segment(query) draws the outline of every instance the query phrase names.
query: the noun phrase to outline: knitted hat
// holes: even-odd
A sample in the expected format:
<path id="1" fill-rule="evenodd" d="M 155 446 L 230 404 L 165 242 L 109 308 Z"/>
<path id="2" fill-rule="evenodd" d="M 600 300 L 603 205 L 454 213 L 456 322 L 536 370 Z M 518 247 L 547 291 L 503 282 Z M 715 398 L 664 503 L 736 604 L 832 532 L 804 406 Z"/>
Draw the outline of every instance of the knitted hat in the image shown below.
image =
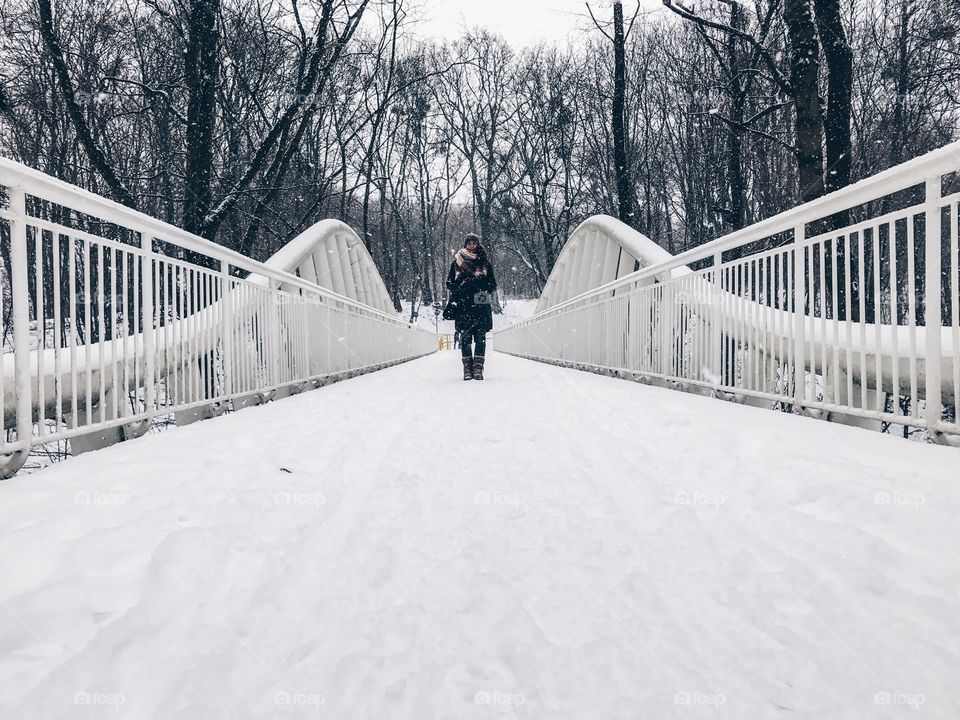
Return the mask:
<path id="1" fill-rule="evenodd" d="M 477 234 L 470 233 L 465 236 L 463 244 L 465 248 L 467 244 L 471 242 L 476 242 L 479 246 L 481 243 L 480 238 Z"/>

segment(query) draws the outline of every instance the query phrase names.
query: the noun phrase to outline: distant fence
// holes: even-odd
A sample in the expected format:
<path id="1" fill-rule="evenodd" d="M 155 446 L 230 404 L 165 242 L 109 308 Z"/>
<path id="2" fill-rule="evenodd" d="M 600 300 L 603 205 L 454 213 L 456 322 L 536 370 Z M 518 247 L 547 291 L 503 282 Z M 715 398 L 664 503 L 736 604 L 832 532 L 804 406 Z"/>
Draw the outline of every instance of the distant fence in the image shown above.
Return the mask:
<path id="1" fill-rule="evenodd" d="M 0 386 L 2 429 L 0 476 L 15 473 L 33 445 L 70 438 L 78 450 L 100 446 L 142 433 L 155 416 L 174 414 L 181 423 L 306 389 L 337 378 L 367 371 L 436 351 L 437 336 L 409 326 L 396 316 L 323 287 L 303 277 L 251 259 L 162 222 L 8 160 L 0 159 L 0 191 L 7 193 L 0 214 L 0 308 L 4 355 Z M 381 281 L 364 250 L 351 246 L 341 262 L 323 269 L 352 290 L 351 273 L 356 276 L 356 291 L 382 305 Z M 306 244 L 346 248 L 343 224 L 324 222 L 299 238 L 296 262 L 310 262 Z M 362 273 L 355 267 L 358 258 L 368 261 Z"/>
<path id="2" fill-rule="evenodd" d="M 494 335 L 495 348 L 514 354 L 814 415 L 825 415 L 860 425 L 894 424 L 925 429 L 937 440 L 959 433 L 956 404 L 960 391 L 960 279 L 958 244 L 960 143 L 956 143 L 675 257 L 661 260 L 568 299 L 540 308 L 536 315 Z M 649 240 L 610 217 L 587 220 L 570 238 L 589 233 L 590 242 L 636 247 Z M 567 278 L 590 274 L 570 266 L 554 270 Z M 587 251 L 570 257 L 591 257 Z"/>

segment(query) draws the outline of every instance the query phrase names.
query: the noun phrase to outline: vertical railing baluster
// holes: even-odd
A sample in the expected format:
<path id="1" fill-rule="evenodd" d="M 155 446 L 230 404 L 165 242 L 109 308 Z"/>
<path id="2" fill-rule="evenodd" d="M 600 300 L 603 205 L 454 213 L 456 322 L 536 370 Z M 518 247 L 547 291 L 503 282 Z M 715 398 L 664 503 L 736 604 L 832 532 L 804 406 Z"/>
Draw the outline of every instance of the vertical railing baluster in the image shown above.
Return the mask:
<path id="1" fill-rule="evenodd" d="M 915 244 L 914 223 L 915 219 L 911 214 L 906 223 L 907 279 L 907 315 L 909 339 L 909 371 L 910 417 L 918 417 L 918 391 L 917 346 L 917 325 L 916 320 L 917 310 L 916 275 L 917 271 L 915 257 Z"/>
<path id="2" fill-rule="evenodd" d="M 227 260 L 221 261 L 220 280 L 221 314 L 221 348 L 223 369 L 224 395 L 226 399 L 231 400 L 235 391 L 234 374 L 234 357 L 233 353 L 234 343 L 233 333 L 234 317 L 233 291 L 231 285 L 230 265 Z"/>
<path id="3" fill-rule="evenodd" d="M 46 390 L 45 383 L 45 357 L 46 329 L 45 298 L 43 272 L 43 231 L 38 225 L 35 229 L 34 243 L 35 247 L 35 312 L 37 340 L 37 435 L 41 438 L 45 433 Z"/>
<path id="4" fill-rule="evenodd" d="M 9 199 L 10 208 L 15 217 L 11 224 L 11 296 L 13 320 L 16 402 L 16 429 L 19 448 L 15 457 L 11 457 L 4 469 L 6 475 L 15 472 L 23 464 L 29 452 L 33 431 L 30 357 L 29 310 L 26 197 L 23 188 L 11 187 Z"/>
<path id="5" fill-rule="evenodd" d="M 265 310 L 268 315 L 268 322 L 269 326 L 267 330 L 269 334 L 271 350 L 271 363 L 270 367 L 272 375 L 269 385 L 279 385 L 283 376 L 280 356 L 282 339 L 281 332 L 282 307 L 280 305 L 280 282 L 270 281 L 268 290 L 265 295 Z"/>
<path id="6" fill-rule="evenodd" d="M 950 220 L 949 231 L 950 235 L 948 268 L 950 281 L 950 292 L 952 355 L 954 423 L 960 424 L 960 364 L 960 313 L 960 268 L 960 225 L 958 214 L 960 210 L 960 202 L 954 201 L 949 208 Z"/>
<path id="7" fill-rule="evenodd" d="M 859 320 L 858 324 L 860 343 L 860 398 L 859 409 L 867 412 L 867 392 L 868 384 L 867 377 L 868 373 L 866 347 L 866 301 L 867 287 L 865 279 L 865 270 L 866 264 L 865 253 L 864 230 L 857 232 L 858 266 L 858 274 L 857 279 Z"/>
<path id="8" fill-rule="evenodd" d="M 925 314 L 926 342 L 925 363 L 926 385 L 926 416 L 928 433 L 935 434 L 941 421 L 942 409 L 941 364 L 941 178 L 939 175 L 927 179 L 925 185 L 925 213 L 926 217 L 925 234 Z"/>
<path id="9" fill-rule="evenodd" d="M 77 346 L 79 342 L 79 336 L 77 331 L 78 319 L 77 298 L 76 251 L 76 241 L 73 236 L 69 236 L 69 262 L 68 271 L 69 293 L 70 339 L 71 395 L 71 405 L 70 410 L 72 422 L 72 429 L 76 429 L 79 423 L 78 412 L 78 395 Z"/>
<path id="10" fill-rule="evenodd" d="M 154 280 L 152 235 L 141 229 L 140 236 L 141 260 L 142 266 L 140 274 L 141 280 L 140 326 L 142 330 L 144 361 L 144 399 L 147 422 L 153 419 L 155 408 L 155 383 L 156 369 L 155 364 L 156 356 L 154 322 L 155 313 L 154 292 Z"/>
<path id="11" fill-rule="evenodd" d="M 794 229 L 793 251 L 794 283 L 793 293 L 794 319 L 794 403 L 796 409 L 801 409 L 806 393 L 805 360 L 804 356 L 805 344 L 805 290 L 807 270 L 807 255 L 802 244 L 805 238 L 805 223 L 799 223 Z"/>

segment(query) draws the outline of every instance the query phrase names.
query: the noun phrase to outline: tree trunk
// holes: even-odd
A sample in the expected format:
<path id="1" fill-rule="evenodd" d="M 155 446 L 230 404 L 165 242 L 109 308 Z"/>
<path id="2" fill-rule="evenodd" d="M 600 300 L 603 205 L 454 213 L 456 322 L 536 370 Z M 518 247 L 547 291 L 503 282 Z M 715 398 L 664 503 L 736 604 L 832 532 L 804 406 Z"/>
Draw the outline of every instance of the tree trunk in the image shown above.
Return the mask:
<path id="1" fill-rule="evenodd" d="M 846 186 L 850 183 L 851 160 L 851 102 L 853 66 L 853 53 L 847 40 L 840 13 L 839 0 L 814 0 L 819 33 L 824 52 L 828 73 L 827 107 L 825 128 L 827 170 L 825 180 L 825 188 L 828 193 Z"/>
<path id="2" fill-rule="evenodd" d="M 893 122 L 894 136 L 891 143 L 891 165 L 896 165 L 903 161 L 903 151 L 906 140 L 907 131 L 905 127 L 906 105 L 910 91 L 910 73 L 909 28 L 912 3 L 907 0 L 901 0 L 896 41 L 897 47 L 896 76 L 896 93 L 894 105 Z"/>
<path id="3" fill-rule="evenodd" d="M 204 237 L 207 229 L 207 217 L 211 208 L 214 152 L 213 144 L 217 79 L 218 72 L 217 51 L 219 36 L 218 19 L 220 6 L 219 0 L 192 0 L 188 29 L 188 43 L 185 56 L 184 79 L 188 92 L 183 226 L 188 231 Z"/>
<path id="4" fill-rule="evenodd" d="M 727 171 L 729 190 L 728 220 L 731 231 L 743 228 L 746 223 L 746 183 L 743 167 L 744 112 L 746 97 L 746 91 L 743 87 L 744 78 L 740 75 L 741 65 L 736 36 L 731 33 L 727 37 L 727 54 L 730 78 L 731 108 L 731 123 L 727 123 Z M 743 11 L 739 3 L 733 3 L 731 7 L 730 26 L 737 30 L 743 30 L 746 24 Z"/>
<path id="5" fill-rule="evenodd" d="M 787 26 L 790 46 L 791 83 L 795 107 L 795 150 L 800 186 L 800 198 L 803 203 L 821 196 L 824 192 L 823 125 L 819 92 L 819 57 L 820 49 L 812 11 L 811 0 L 785 0 L 784 17 Z"/>
<path id="6" fill-rule="evenodd" d="M 626 145 L 627 136 L 625 107 L 626 79 L 625 38 L 622 2 L 614 2 L 614 78 L 612 127 L 613 135 L 615 174 L 618 198 L 618 216 L 621 221 L 631 226 L 635 225 L 635 205 L 633 197 L 633 188 L 628 163 Z"/>

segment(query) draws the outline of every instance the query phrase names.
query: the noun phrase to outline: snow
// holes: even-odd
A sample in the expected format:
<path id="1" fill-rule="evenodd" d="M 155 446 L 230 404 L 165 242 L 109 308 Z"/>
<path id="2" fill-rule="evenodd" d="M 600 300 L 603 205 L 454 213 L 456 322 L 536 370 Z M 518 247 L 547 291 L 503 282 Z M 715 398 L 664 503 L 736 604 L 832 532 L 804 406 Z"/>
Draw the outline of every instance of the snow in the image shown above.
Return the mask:
<path id="1" fill-rule="evenodd" d="M 584 718 L 958 718 L 956 671 L 960 657 L 960 497 L 955 450 L 521 360 L 494 352 L 483 383 L 462 381 L 456 353 L 445 352 L 308 393 L 87 454 L 0 487 L 0 717 L 37 719 L 487 718 L 491 717 Z"/>

